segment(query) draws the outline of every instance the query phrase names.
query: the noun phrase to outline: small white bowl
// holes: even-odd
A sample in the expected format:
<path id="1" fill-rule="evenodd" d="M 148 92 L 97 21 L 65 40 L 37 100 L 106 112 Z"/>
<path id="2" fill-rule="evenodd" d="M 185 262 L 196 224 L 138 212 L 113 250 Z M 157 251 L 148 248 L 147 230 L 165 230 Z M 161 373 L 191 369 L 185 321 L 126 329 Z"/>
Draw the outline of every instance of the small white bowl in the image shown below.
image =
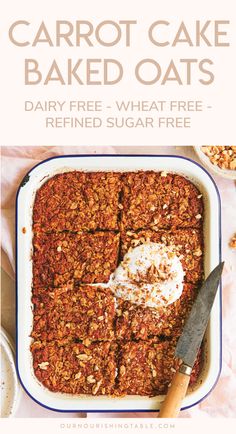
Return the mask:
<path id="1" fill-rule="evenodd" d="M 224 169 L 223 169 L 212 163 L 207 155 L 202 151 L 201 146 L 194 146 L 194 149 L 200 160 L 203 165 L 208 169 L 213 172 L 217 175 L 225 178 L 232 179 L 236 179 L 236 170 Z"/>
<path id="2" fill-rule="evenodd" d="M 2 326 L 1 329 L 1 418 L 13 417 L 17 408 L 19 395 L 19 383 L 17 377 L 15 365 L 15 360 L 14 347 L 11 339 Z"/>

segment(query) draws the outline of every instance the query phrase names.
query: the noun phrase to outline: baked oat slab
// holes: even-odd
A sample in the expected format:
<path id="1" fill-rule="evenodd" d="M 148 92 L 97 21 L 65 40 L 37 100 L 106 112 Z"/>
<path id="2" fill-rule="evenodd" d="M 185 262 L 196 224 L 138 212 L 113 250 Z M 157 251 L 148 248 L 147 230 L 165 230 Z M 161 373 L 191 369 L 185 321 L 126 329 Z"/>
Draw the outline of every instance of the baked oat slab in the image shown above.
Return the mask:
<path id="1" fill-rule="evenodd" d="M 194 301 L 197 295 L 198 289 L 196 285 L 185 283 L 181 297 L 171 304 L 158 309 L 136 305 L 122 299 L 118 300 L 118 304 L 116 324 L 116 335 L 117 339 L 125 341 L 134 340 L 145 340 L 162 337 L 162 338 L 171 337 L 179 337 L 182 332 L 184 325 L 189 314 Z"/>
<path id="2" fill-rule="evenodd" d="M 107 342 L 91 343 L 88 347 L 81 343 L 64 342 L 62 343 L 56 341 L 46 342 L 35 341 L 31 346 L 33 358 L 33 366 L 36 377 L 45 387 L 54 392 L 60 392 L 74 394 L 109 395 L 113 393 L 115 383 L 117 363 L 116 362 L 116 353 L 117 347 L 114 342 Z"/>
<path id="3" fill-rule="evenodd" d="M 118 205 L 119 195 L 121 187 L 120 174 L 111 172 L 83 172 L 75 171 L 56 175 L 47 181 L 37 192 L 34 205 L 33 216 L 34 230 L 50 232 L 66 231 L 109 230 L 117 230 L 119 209 Z"/>
<path id="4" fill-rule="evenodd" d="M 164 229 L 188 227 L 200 227 L 203 216 L 203 204 L 202 195 L 195 185 L 182 176 L 163 172 L 147 172 L 128 173 L 123 176 L 122 215 L 122 229 L 125 230 L 129 229 L 133 230 L 144 229 Z"/>
<path id="5" fill-rule="evenodd" d="M 201 281 L 203 277 L 203 235 L 201 229 L 180 229 L 172 231 L 166 231 L 160 230 L 156 231 L 148 230 L 143 230 L 135 232 L 133 231 L 128 231 L 121 234 L 121 252 L 122 258 L 127 251 L 132 248 L 149 241 L 157 243 L 163 243 L 168 246 L 172 246 L 174 251 L 180 259 L 185 273 L 185 281 L 191 283 L 197 283 Z"/>
<path id="6" fill-rule="evenodd" d="M 170 225 L 172 229 L 177 228 L 198 228 L 202 226 L 203 213 L 204 209 L 202 195 L 196 186 L 190 181 L 182 176 L 178 175 L 173 175 L 173 181 L 171 195 L 172 196 L 170 218 Z"/>
<path id="7" fill-rule="evenodd" d="M 192 183 L 181 176 L 165 173 L 150 172 L 124 173 L 101 172 L 87 173 L 75 171 L 54 176 L 37 191 L 33 213 L 34 246 L 33 259 L 33 293 L 34 315 L 32 335 L 34 341 L 31 348 L 35 375 L 50 391 L 76 394 L 107 395 L 137 394 L 151 396 L 161 393 L 165 393 L 177 364 L 174 355 L 176 339 L 180 334 L 197 292 L 197 284 L 203 278 L 202 201 L 200 193 Z M 182 296 L 175 302 L 159 311 L 132 304 L 124 300 L 116 300 L 108 287 L 101 286 L 109 281 L 111 275 L 128 249 L 146 241 L 150 241 L 173 246 L 182 263 L 186 275 Z M 199 367 L 199 359 L 192 377 L 197 378 Z M 115 377 L 119 365 L 119 378 Z"/>
<path id="8" fill-rule="evenodd" d="M 104 289 L 100 287 L 85 285 L 74 288 L 69 284 L 61 288 L 33 288 L 33 294 L 32 301 L 34 305 L 34 309 L 33 313 L 34 317 L 33 330 L 31 335 L 35 340 L 46 341 L 59 340 L 67 338 L 89 341 L 99 341 L 112 340 L 114 336 L 115 304 L 114 296 L 108 288 Z"/>
<path id="9" fill-rule="evenodd" d="M 156 225 L 161 228 L 168 228 L 170 224 L 168 216 L 170 214 L 171 196 L 172 175 L 162 176 L 161 173 L 149 171 L 143 172 L 131 172 L 123 175 L 122 216 L 121 224 L 123 229 L 131 229 L 136 230 L 142 228 L 148 228 L 155 224 Z"/>
<path id="10" fill-rule="evenodd" d="M 120 353 L 118 375 L 118 393 L 126 395 L 156 396 L 157 395 L 166 393 L 174 375 L 179 367 L 180 362 L 175 359 L 174 355 L 176 344 L 176 340 L 164 341 L 166 342 L 153 343 L 148 341 L 144 342 L 128 342 L 120 345 Z M 193 384 L 198 376 L 200 368 L 200 351 L 191 375 L 190 384 Z"/>
<path id="11" fill-rule="evenodd" d="M 75 283 L 104 283 L 108 282 L 110 276 L 117 266 L 119 245 L 119 234 L 111 232 L 79 233 L 66 233 L 68 232 L 46 234 L 42 232 L 35 234 L 33 242 L 34 247 L 33 260 L 33 287 L 48 286 L 61 286 L 74 279 Z"/>

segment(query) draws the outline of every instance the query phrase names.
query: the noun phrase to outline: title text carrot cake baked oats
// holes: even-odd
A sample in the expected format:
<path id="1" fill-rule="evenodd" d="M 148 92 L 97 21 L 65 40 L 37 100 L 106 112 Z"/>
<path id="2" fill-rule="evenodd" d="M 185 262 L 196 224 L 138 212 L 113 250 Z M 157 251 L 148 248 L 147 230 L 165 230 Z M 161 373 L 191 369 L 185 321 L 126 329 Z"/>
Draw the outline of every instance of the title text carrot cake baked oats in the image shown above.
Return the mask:
<path id="1" fill-rule="evenodd" d="M 182 176 L 165 172 L 144 171 L 127 173 L 97 172 L 88 173 L 75 171 L 55 175 L 43 184 L 36 194 L 33 212 L 33 287 L 32 291 L 33 321 L 31 350 L 35 375 L 40 382 L 51 391 L 78 394 L 121 396 L 134 394 L 152 396 L 165 393 L 179 363 L 174 357 L 175 347 L 203 279 L 203 198 L 196 186 Z M 193 385 L 199 375 L 201 364 L 201 350 L 190 378 Z"/>

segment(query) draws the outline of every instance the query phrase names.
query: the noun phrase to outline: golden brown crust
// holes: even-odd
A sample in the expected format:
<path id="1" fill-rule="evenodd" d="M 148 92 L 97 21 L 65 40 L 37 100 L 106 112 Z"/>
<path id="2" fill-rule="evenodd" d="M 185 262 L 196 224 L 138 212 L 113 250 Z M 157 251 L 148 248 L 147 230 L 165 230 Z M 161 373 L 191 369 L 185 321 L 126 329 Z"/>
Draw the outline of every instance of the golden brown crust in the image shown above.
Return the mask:
<path id="1" fill-rule="evenodd" d="M 118 394 L 137 395 L 146 395 L 153 396 L 166 393 L 173 377 L 180 364 L 178 360 L 174 358 L 176 340 L 175 340 L 156 343 L 144 342 L 128 342 L 124 344 L 121 344 L 118 375 Z M 198 358 L 194 367 L 192 376 L 192 380 L 195 380 L 199 372 L 199 358 Z"/>
<path id="2" fill-rule="evenodd" d="M 171 187 L 173 180 L 173 175 L 162 176 L 161 173 L 145 171 L 147 172 L 139 172 L 135 173 L 131 172 L 123 175 L 122 218 L 122 229 L 129 229 L 136 230 L 142 228 L 150 228 L 154 225 L 159 228 L 168 228 L 170 224 L 168 216 L 170 214 L 171 198 Z"/>
<path id="3" fill-rule="evenodd" d="M 173 303 L 160 309 L 149 308 L 145 308 L 120 299 L 118 302 L 116 325 L 116 335 L 117 339 L 126 341 L 133 340 L 146 340 L 160 337 L 170 337 L 174 338 L 179 337 L 181 333 L 186 320 L 190 312 L 194 300 L 197 294 L 197 287 L 191 284 L 184 284 L 184 288 L 181 297 Z"/>
<path id="4" fill-rule="evenodd" d="M 203 236 L 202 229 L 197 229 L 181 229 L 169 231 L 165 231 L 161 230 L 157 231 L 147 230 L 143 230 L 135 232 L 131 231 L 128 231 L 121 234 L 121 253 L 123 257 L 130 247 L 134 247 L 148 241 L 159 243 L 163 243 L 168 246 L 173 246 L 174 250 L 181 261 L 185 275 L 185 281 L 191 283 L 197 283 L 201 281 L 203 277 Z"/>
<path id="5" fill-rule="evenodd" d="M 90 341 L 102 341 L 114 339 L 115 300 L 113 295 L 109 289 L 104 289 L 100 287 L 86 285 L 73 288 L 68 284 L 61 288 L 33 288 L 33 294 L 32 301 L 34 305 L 34 323 L 32 335 L 33 338 L 40 341 L 47 340 L 49 341 L 69 338 Z"/>
<path id="6" fill-rule="evenodd" d="M 44 286 L 62 286 L 71 280 L 77 283 L 106 283 L 117 266 L 119 242 L 119 234 L 111 232 L 81 233 L 54 233 L 46 234 L 42 232 L 35 234 L 33 242 L 34 246 L 33 261 L 33 284 L 35 287 Z"/>
<path id="7" fill-rule="evenodd" d="M 151 229 L 156 230 L 163 229 L 191 227 L 200 227 L 203 216 L 203 205 L 202 196 L 197 188 L 188 180 L 181 176 L 163 172 L 159 173 L 155 172 L 142 172 L 132 173 L 124 174 L 123 181 L 124 183 L 122 204 L 123 208 L 122 215 L 122 229 L 125 230 Z"/>
<path id="8" fill-rule="evenodd" d="M 105 342 L 93 343 L 89 346 L 79 343 L 70 343 L 64 344 L 56 341 L 46 342 L 35 341 L 32 345 L 31 349 L 33 356 L 33 365 L 35 374 L 39 381 L 43 383 L 48 389 L 54 392 L 59 392 L 75 394 L 108 395 L 112 394 L 115 382 L 116 372 L 116 351 L 117 347 L 115 343 Z"/>
<path id="9" fill-rule="evenodd" d="M 178 175 L 174 175 L 171 193 L 172 198 L 170 218 L 170 225 L 173 231 L 176 228 L 198 228 L 202 226 L 203 212 L 203 202 L 202 195 L 195 185 L 188 180 L 182 176 Z"/>
<path id="10" fill-rule="evenodd" d="M 37 192 L 33 212 L 33 293 L 34 317 L 32 335 L 34 340 L 31 347 L 35 375 L 50 391 L 77 394 L 110 395 L 138 394 L 151 396 L 165 392 L 178 363 L 173 357 L 177 338 L 180 334 L 197 292 L 197 285 L 203 277 L 203 238 L 202 234 L 203 212 L 202 198 L 197 188 L 189 181 L 178 175 L 153 172 L 122 173 L 102 172 L 87 173 L 74 171 L 57 175 L 48 180 Z M 173 245 L 186 273 L 183 294 L 176 302 L 160 310 L 133 305 L 123 300 L 116 300 L 108 287 L 101 284 L 107 283 L 118 263 L 130 246 L 134 247 L 146 240 Z M 191 380 L 196 380 L 200 367 L 200 355 Z"/>
<path id="11" fill-rule="evenodd" d="M 63 231 L 67 230 L 72 231 L 97 230 L 118 230 L 118 218 L 119 210 L 118 205 L 119 193 L 121 188 L 120 173 L 104 172 L 92 172 L 88 173 L 75 171 L 56 175 L 48 180 L 37 192 L 33 214 L 33 219 L 35 230 L 42 230 L 47 232 L 56 231 Z"/>

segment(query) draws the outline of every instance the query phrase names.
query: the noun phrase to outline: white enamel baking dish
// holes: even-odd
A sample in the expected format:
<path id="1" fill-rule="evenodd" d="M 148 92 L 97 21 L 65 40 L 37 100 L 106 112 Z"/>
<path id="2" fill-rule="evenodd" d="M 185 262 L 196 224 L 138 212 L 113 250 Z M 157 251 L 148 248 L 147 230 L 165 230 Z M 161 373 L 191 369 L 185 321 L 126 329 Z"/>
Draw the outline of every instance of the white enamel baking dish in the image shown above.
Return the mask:
<path id="1" fill-rule="evenodd" d="M 31 290 L 32 278 L 32 210 L 36 190 L 49 178 L 58 173 L 74 170 L 91 171 L 124 171 L 151 170 L 173 172 L 183 175 L 197 185 L 203 195 L 205 207 L 204 234 L 205 242 L 205 256 L 204 265 L 206 277 L 221 260 L 221 219 L 220 196 L 214 181 L 207 171 L 194 161 L 177 156 L 139 155 L 73 155 L 48 159 L 37 165 L 26 175 L 19 188 L 16 201 L 16 223 L 17 301 L 17 364 L 18 374 L 22 385 L 28 394 L 37 402 L 47 408 L 59 411 L 151 411 L 159 409 L 163 396 L 150 397 L 129 396 L 121 398 L 81 396 L 49 392 L 35 377 L 32 366 L 32 357 L 30 352 L 32 320 Z M 205 339 L 205 357 L 203 371 L 197 385 L 188 393 L 183 402 L 183 409 L 190 407 L 198 403 L 208 395 L 218 380 L 221 368 L 221 289 L 219 288 L 211 314 L 208 328 Z"/>

